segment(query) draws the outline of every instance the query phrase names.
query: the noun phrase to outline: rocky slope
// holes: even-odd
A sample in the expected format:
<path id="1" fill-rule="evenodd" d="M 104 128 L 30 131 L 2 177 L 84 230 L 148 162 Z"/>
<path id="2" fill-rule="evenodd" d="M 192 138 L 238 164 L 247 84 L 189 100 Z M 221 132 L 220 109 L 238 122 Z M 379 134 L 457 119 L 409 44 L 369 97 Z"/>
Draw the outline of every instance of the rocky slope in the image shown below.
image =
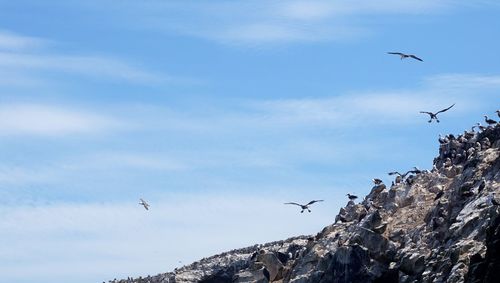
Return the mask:
<path id="1" fill-rule="evenodd" d="M 435 158 L 432 171 L 415 169 L 404 175 L 397 175 L 392 186 L 376 185 L 360 204 L 349 202 L 337 216 L 334 224 L 326 227 L 315 236 L 306 236 L 235 250 L 204 259 L 171 272 L 145 278 L 121 280 L 115 282 L 153 283 L 180 282 L 292 282 L 296 283 L 309 282 L 500 282 L 500 200 L 494 194 L 500 190 L 500 124 L 477 132 L 465 132 L 457 137 L 450 135 L 440 141 L 439 156 Z"/>

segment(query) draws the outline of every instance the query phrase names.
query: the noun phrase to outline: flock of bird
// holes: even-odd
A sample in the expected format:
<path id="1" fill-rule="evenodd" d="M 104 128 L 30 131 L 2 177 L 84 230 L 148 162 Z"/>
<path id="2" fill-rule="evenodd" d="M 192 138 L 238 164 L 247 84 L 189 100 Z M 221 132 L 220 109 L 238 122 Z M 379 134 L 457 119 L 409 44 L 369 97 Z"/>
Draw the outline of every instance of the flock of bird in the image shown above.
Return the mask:
<path id="1" fill-rule="evenodd" d="M 450 106 L 444 109 L 440 110 L 436 112 L 424 111 L 420 111 L 420 113 L 429 115 L 428 124 L 435 120 L 438 124 L 440 121 L 437 115 L 447 111 L 454 107 L 455 103 Z M 396 183 L 400 182 L 400 181 L 405 179 L 408 174 L 418 174 L 422 172 L 421 170 L 416 167 L 402 174 L 396 171 L 387 173 L 390 175 L 396 175 Z M 283 204 L 290 205 L 295 205 L 300 207 L 301 209 L 300 213 L 302 213 L 306 210 L 311 213 L 310 206 L 315 203 L 325 201 L 323 200 L 313 200 L 305 204 L 301 204 L 294 202 L 288 202 Z M 411 58 L 423 62 L 422 59 L 412 54 L 407 54 L 399 52 L 387 52 L 388 54 L 395 55 L 399 55 L 401 60 L 408 58 Z M 499 123 L 485 115 L 485 123 L 491 126 Z M 150 206 L 146 201 L 141 198 L 139 204 L 143 206 L 148 211 Z M 348 197 L 349 201 L 353 201 L 359 197 L 349 193 L 345 195 Z M 374 184 L 378 186 L 384 182 L 380 179 L 376 178 L 372 180 Z M 478 123 L 472 129 L 472 131 L 476 127 L 482 131 L 487 128 Z M 437 199 L 442 196 L 443 192 L 442 191 L 437 193 L 436 198 Z M 498 115 L 500 119 L 500 110 L 496 110 L 497 115 Z M 439 140 L 442 144 L 442 140 L 441 136 Z M 496 202 L 493 198 L 492 202 Z"/>

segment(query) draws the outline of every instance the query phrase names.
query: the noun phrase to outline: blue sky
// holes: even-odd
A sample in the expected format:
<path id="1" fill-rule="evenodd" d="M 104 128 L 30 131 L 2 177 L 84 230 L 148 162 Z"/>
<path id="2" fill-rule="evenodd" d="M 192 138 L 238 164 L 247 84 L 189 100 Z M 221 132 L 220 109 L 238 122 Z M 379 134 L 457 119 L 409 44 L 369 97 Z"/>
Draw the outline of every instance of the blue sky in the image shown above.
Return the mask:
<path id="1" fill-rule="evenodd" d="M 0 242 L 0 269 L 6 282 L 101 282 L 109 279 L 160 273 L 225 250 L 302 234 L 313 234 L 333 221 L 348 192 L 363 195 L 370 191 L 372 177 L 380 177 L 389 182 L 386 171 L 405 170 L 415 166 L 430 168 L 437 151 L 438 133 L 460 133 L 500 107 L 499 32 L 500 5 L 493 1 L 360 1 L 42 1 L 0 1 Z M 306 202 L 312 199 L 326 199 L 309 214 L 300 214 L 295 207 L 281 205 L 286 201 Z M 428 124 L 419 110 L 437 111 L 456 102 L 454 109 L 441 115 L 441 123 Z M 424 59 L 424 63 L 385 54 L 389 51 L 410 52 Z M 148 213 L 137 204 L 139 197 L 149 201 L 152 209 Z"/>

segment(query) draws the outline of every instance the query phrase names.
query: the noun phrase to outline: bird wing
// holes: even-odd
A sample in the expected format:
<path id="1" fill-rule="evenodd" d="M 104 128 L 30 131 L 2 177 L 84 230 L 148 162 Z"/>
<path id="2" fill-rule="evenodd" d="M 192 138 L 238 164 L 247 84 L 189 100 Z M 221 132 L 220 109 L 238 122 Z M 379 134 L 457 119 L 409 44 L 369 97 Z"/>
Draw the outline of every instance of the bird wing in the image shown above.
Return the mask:
<path id="1" fill-rule="evenodd" d="M 283 203 L 286 204 L 290 204 L 299 206 L 303 206 L 302 205 L 294 202 L 291 202 L 287 203 Z"/>
<path id="2" fill-rule="evenodd" d="M 314 203 L 324 201 L 322 200 L 314 200 L 310 201 L 307 205 L 310 205 Z"/>
<path id="3" fill-rule="evenodd" d="M 414 55 L 409 55 L 409 57 L 410 57 L 423 62 L 424 61 L 420 58 Z"/>
<path id="4" fill-rule="evenodd" d="M 444 112 L 452 108 L 455 104 L 456 103 L 453 104 L 449 107 L 445 109 L 441 110 L 437 112 L 436 113 L 436 114 Z"/>
<path id="5" fill-rule="evenodd" d="M 400 175 L 401 177 L 401 174 L 399 172 L 395 171 L 393 172 L 389 172 L 388 175 Z"/>
<path id="6" fill-rule="evenodd" d="M 405 54 L 398 52 L 387 52 L 388 54 L 399 55 L 405 55 Z"/>
<path id="7" fill-rule="evenodd" d="M 432 116 L 434 113 L 425 111 L 420 111 L 420 113 L 424 113 Z"/>

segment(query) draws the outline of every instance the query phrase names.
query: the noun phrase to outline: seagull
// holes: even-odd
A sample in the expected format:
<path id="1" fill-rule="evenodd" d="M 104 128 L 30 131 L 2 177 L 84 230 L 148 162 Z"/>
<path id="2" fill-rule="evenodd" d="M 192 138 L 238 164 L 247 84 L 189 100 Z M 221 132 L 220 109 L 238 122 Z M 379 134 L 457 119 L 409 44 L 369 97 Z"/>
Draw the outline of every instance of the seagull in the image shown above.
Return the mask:
<path id="1" fill-rule="evenodd" d="M 311 212 L 311 209 L 310 211 L 309 206 L 317 202 L 320 202 L 324 200 L 313 200 L 308 203 L 304 205 L 303 204 L 299 204 L 294 202 L 284 203 L 285 204 L 290 204 L 300 206 L 302 210 L 301 211 L 302 214 L 304 211 L 304 210 L 308 210 L 308 212 Z"/>
<path id="2" fill-rule="evenodd" d="M 423 62 L 423 60 L 414 55 L 410 54 L 406 54 L 398 52 L 387 52 L 388 54 L 399 55 L 401 58 L 401 60 L 407 58 L 412 58 Z"/>
<path id="3" fill-rule="evenodd" d="M 354 195 L 352 195 L 348 193 L 349 194 L 345 194 L 348 196 L 349 200 L 353 201 L 354 200 L 358 198 L 358 196 Z"/>
<path id="4" fill-rule="evenodd" d="M 495 120 L 487 118 L 489 117 L 485 115 L 484 115 L 485 119 L 485 122 L 489 125 L 493 125 L 497 123 Z"/>
<path id="5" fill-rule="evenodd" d="M 147 210 L 149 210 L 149 206 L 151 206 L 145 201 L 141 198 L 139 204 L 145 206 L 143 207 Z"/>
<path id="6" fill-rule="evenodd" d="M 448 110 L 454 106 L 456 104 L 454 104 L 449 107 L 445 109 L 439 111 L 435 113 L 424 111 L 420 111 L 420 113 L 422 113 L 430 115 L 430 120 L 427 122 L 431 123 L 434 118 L 438 123 L 440 122 L 437 116 L 437 114 L 444 112 Z"/>

